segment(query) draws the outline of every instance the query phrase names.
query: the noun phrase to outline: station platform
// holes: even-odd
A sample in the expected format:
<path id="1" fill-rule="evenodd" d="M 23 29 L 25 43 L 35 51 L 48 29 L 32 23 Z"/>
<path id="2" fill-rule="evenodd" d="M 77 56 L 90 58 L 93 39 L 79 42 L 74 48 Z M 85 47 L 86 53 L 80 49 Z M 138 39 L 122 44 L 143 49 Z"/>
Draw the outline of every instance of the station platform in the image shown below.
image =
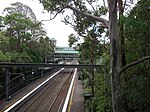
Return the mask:
<path id="1" fill-rule="evenodd" d="M 71 100 L 69 109 L 71 109 L 67 112 L 84 112 L 84 103 L 83 90 L 83 86 L 81 80 L 78 80 L 78 74 L 76 74 L 75 82 L 74 85 L 73 92 L 71 98 L 72 96 L 72 100 Z"/>

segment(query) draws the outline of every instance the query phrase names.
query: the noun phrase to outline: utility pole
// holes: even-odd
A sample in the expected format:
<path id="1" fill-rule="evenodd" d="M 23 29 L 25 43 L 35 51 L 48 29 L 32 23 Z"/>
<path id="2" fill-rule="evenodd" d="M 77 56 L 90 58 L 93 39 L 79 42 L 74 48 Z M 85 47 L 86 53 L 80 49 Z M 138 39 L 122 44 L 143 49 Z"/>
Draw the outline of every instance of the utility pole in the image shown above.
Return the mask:
<path id="1" fill-rule="evenodd" d="M 10 73 L 8 68 L 5 68 L 6 74 L 6 101 L 9 101 L 10 97 L 9 99 L 9 94 L 10 82 Z"/>

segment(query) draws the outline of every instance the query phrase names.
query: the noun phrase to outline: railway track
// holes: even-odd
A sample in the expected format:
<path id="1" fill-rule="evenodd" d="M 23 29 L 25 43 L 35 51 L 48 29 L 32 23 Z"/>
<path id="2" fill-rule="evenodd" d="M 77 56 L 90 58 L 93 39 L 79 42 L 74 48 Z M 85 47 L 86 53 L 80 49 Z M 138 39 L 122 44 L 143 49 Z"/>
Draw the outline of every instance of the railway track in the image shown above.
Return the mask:
<path id="1" fill-rule="evenodd" d="M 55 100 L 54 98 L 53 102 L 47 111 L 48 112 L 52 112 L 50 111 L 56 112 L 60 112 L 62 109 L 65 98 L 67 94 L 68 89 L 73 75 L 73 71 L 72 70 L 69 74 L 69 75 L 65 81 L 57 96 L 55 96 Z"/>
<path id="2" fill-rule="evenodd" d="M 67 92 L 68 89 L 71 81 L 71 79 L 73 75 L 74 69 L 64 69 L 59 73 L 52 79 L 37 93 L 25 102 L 24 103 L 22 106 L 16 109 L 15 108 L 15 112 L 35 112 L 33 111 L 40 112 L 60 112 L 62 109 Z"/>

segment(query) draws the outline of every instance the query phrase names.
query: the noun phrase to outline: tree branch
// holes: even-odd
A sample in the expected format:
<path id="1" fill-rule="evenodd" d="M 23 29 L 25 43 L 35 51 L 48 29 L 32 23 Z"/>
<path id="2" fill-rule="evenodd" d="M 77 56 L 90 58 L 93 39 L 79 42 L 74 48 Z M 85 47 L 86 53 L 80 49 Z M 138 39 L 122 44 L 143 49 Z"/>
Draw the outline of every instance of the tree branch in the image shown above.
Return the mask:
<path id="1" fill-rule="evenodd" d="M 84 38 L 86 38 L 86 35 L 84 35 L 81 33 L 77 31 L 79 35 L 80 36 Z"/>
<path id="2" fill-rule="evenodd" d="M 126 5 L 127 0 L 124 1 L 123 11 L 123 13 Z"/>
<path id="3" fill-rule="evenodd" d="M 68 8 L 79 14 L 81 14 L 81 15 L 91 19 L 93 19 L 104 24 L 104 25 L 107 29 L 109 25 L 107 24 L 109 24 L 107 20 L 103 18 L 101 18 L 97 16 L 92 15 L 88 13 L 80 11 L 80 10 L 69 5 L 65 3 L 60 1 L 59 3 L 67 8 Z"/>
<path id="4" fill-rule="evenodd" d="M 28 30 L 39 25 L 44 21 L 50 21 L 54 19 L 55 19 L 55 18 L 59 13 L 63 11 L 63 9 L 62 9 L 59 11 L 51 18 L 51 14 L 50 17 L 48 20 L 42 20 L 36 24 L 27 29 Z"/>
<path id="5" fill-rule="evenodd" d="M 95 86 L 98 90 L 101 90 L 97 84 L 96 85 L 95 81 L 90 78 L 88 74 L 87 77 Z"/>
<path id="6" fill-rule="evenodd" d="M 91 6 L 94 11 L 95 13 L 96 11 L 94 7 L 93 7 L 91 3 L 87 0 L 86 0 L 89 5 Z"/>
<path id="7" fill-rule="evenodd" d="M 72 24 L 72 22 L 62 20 L 60 21 L 66 24 L 69 24 L 72 28 L 76 27 Z"/>
<path id="8" fill-rule="evenodd" d="M 128 69 L 128 68 L 141 63 L 145 61 L 150 59 L 150 56 L 147 56 L 140 59 L 135 61 L 128 64 L 122 68 L 121 69 L 119 73 L 120 74 L 127 69 Z"/>
<path id="9" fill-rule="evenodd" d="M 103 0 L 103 4 L 105 8 L 106 7 L 105 2 L 105 0 Z"/>
<path id="10" fill-rule="evenodd" d="M 59 11 L 51 18 L 51 14 L 50 16 L 50 20 L 56 19 L 55 18 L 56 16 L 63 11 L 63 8 Z"/>

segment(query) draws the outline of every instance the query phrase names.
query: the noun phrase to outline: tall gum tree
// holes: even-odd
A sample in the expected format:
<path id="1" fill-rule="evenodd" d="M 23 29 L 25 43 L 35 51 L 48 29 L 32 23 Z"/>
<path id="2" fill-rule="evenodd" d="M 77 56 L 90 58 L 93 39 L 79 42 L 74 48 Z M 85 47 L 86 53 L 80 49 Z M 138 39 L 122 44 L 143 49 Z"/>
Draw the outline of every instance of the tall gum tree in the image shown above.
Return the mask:
<path id="1" fill-rule="evenodd" d="M 31 20 L 32 23 L 28 29 L 25 30 L 28 31 L 32 33 L 32 38 L 33 40 L 37 40 L 42 36 L 46 37 L 44 36 L 46 36 L 46 32 L 43 28 L 42 25 L 43 24 L 39 22 L 36 17 L 34 13 L 30 7 L 19 2 L 15 2 L 17 3 L 12 3 L 11 6 L 7 7 L 3 10 L 3 13 L 7 15 L 11 15 L 15 13 L 19 14 L 24 15 L 24 18 L 28 20 Z"/>

